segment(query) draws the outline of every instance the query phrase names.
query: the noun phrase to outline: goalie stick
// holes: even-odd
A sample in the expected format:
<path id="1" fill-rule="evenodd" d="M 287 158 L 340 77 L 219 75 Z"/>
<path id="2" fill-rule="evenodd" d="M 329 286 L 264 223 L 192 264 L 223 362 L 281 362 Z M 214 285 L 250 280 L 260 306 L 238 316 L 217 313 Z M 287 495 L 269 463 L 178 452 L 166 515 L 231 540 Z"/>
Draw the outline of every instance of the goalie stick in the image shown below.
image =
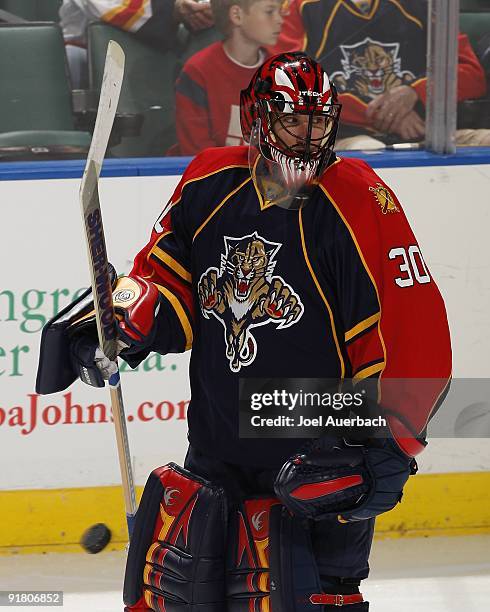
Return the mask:
<path id="1" fill-rule="evenodd" d="M 113 124 L 123 79 L 125 57 L 122 48 L 115 42 L 111 40 L 108 46 L 97 115 L 92 139 L 80 188 L 80 200 L 85 232 L 94 301 L 99 342 L 104 354 L 117 364 L 117 336 L 111 286 L 98 190 L 98 180 Z M 130 539 L 137 508 L 121 386 L 119 370 L 109 378 L 110 393 L 124 497 L 128 530 Z"/>

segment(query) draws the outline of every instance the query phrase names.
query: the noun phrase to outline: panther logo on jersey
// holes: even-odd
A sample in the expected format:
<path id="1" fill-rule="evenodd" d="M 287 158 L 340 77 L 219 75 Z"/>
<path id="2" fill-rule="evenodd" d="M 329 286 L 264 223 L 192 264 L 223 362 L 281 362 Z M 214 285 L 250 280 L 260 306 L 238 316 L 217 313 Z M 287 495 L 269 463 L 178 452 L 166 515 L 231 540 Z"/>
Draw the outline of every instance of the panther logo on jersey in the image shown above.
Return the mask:
<path id="1" fill-rule="evenodd" d="M 401 60 L 399 56 L 400 44 L 396 43 L 387 44 L 375 41 L 369 37 L 354 45 L 339 45 L 343 55 L 341 62 L 343 71 L 334 72 L 331 76 L 338 89 L 339 93 L 352 93 L 365 100 L 369 101 L 397 86 L 409 84 L 415 80 L 414 74 L 409 71 L 401 71 Z"/>
<path id="2" fill-rule="evenodd" d="M 254 361 L 257 353 L 257 343 L 251 332 L 251 328 L 270 323 L 276 324 L 278 329 L 286 328 L 296 323 L 302 316 L 304 309 L 300 298 L 282 278 L 273 274 L 276 263 L 275 258 L 282 244 L 268 241 L 254 233 L 240 238 L 224 237 L 225 252 L 221 254 L 221 268 L 210 267 L 201 277 L 198 284 L 198 294 L 203 316 L 208 320 L 211 314 L 224 325 L 226 353 L 231 371 L 236 372 Z"/>

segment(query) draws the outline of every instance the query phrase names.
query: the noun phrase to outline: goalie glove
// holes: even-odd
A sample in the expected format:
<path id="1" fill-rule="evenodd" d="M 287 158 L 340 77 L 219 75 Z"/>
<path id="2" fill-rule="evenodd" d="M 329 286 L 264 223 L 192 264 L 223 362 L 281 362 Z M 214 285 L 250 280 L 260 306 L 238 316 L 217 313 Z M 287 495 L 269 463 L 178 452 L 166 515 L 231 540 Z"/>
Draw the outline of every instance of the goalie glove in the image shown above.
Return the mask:
<path id="1" fill-rule="evenodd" d="M 161 295 L 156 286 L 143 278 L 135 276 L 117 278 L 113 292 L 113 303 L 116 320 L 118 338 L 117 343 L 117 354 L 131 362 L 133 357 L 138 355 L 138 362 L 141 358 L 141 354 L 147 355 L 153 341 L 156 330 L 155 320 L 159 310 Z M 71 357 L 73 366 L 79 378 L 87 384 L 98 387 L 104 386 L 104 381 L 117 371 L 118 367 L 116 361 L 112 361 L 104 354 L 99 346 L 96 331 L 95 310 L 85 316 L 81 320 L 73 322 L 68 331 L 72 339 L 71 348 Z"/>
<path id="2" fill-rule="evenodd" d="M 78 377 L 87 384 L 98 387 L 104 386 L 106 380 L 117 368 L 117 364 L 111 361 L 104 355 L 99 347 L 91 290 L 87 290 L 83 295 L 47 323 L 42 332 L 40 355 L 36 385 L 36 391 L 41 394 L 54 393 L 65 389 L 73 383 Z M 131 366 L 135 366 L 149 354 L 156 333 L 157 323 L 156 319 L 161 303 L 161 295 L 156 286 L 144 279 L 136 276 L 116 278 L 115 272 L 112 268 L 114 308 L 117 320 L 118 352 Z"/>
<path id="3" fill-rule="evenodd" d="M 377 439 L 367 445 L 350 445 L 345 440 L 327 449 L 316 448 L 305 454 L 294 456 L 284 464 L 277 477 L 274 486 L 277 496 L 294 515 L 315 520 L 335 519 L 344 522 L 348 522 L 368 519 L 388 511 L 395 507 L 402 497 L 403 488 L 410 475 L 416 473 L 417 467 L 415 460 L 403 453 L 393 439 Z"/>

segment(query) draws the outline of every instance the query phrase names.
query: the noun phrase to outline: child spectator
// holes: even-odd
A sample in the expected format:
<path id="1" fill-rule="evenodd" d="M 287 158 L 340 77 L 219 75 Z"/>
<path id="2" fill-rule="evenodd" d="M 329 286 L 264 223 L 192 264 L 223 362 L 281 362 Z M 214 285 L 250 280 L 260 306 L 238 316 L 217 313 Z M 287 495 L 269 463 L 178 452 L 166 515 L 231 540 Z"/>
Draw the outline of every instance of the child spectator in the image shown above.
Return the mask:
<path id="1" fill-rule="evenodd" d="M 266 58 L 265 47 L 276 44 L 283 22 L 283 2 L 279 0 L 211 0 L 215 23 L 225 39 L 212 44 L 193 55 L 185 64 L 176 84 L 176 123 L 178 142 L 178 153 L 173 147 L 172 154 L 193 155 L 208 147 L 242 144 L 239 111 L 240 91 L 248 85 L 253 75 Z"/>

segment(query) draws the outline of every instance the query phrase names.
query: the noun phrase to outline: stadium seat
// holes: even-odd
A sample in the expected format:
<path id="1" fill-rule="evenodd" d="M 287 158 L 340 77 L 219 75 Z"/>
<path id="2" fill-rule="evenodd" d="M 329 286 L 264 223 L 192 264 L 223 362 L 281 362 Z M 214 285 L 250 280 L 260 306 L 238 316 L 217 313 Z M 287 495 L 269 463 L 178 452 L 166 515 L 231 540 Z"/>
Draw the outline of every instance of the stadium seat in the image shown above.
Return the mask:
<path id="1" fill-rule="evenodd" d="M 481 12 L 490 11 L 490 4 L 489 0 L 460 0 L 460 12 L 464 13 L 467 12 Z"/>
<path id="2" fill-rule="evenodd" d="M 119 157 L 164 156 L 167 150 L 175 141 L 175 102 L 174 87 L 177 57 L 173 51 L 163 52 L 144 44 L 128 33 L 99 22 L 92 22 L 88 28 L 89 78 L 90 88 L 96 91 L 100 90 L 107 45 L 109 40 L 113 39 L 121 45 L 126 55 L 125 76 L 118 108 L 119 113 L 140 114 L 144 117 L 141 133 L 138 137 L 123 137 L 121 144 L 110 149 L 112 154 Z"/>
<path id="3" fill-rule="evenodd" d="M 59 21 L 58 12 L 63 0 L 0 0 L 0 9 L 10 12 L 29 21 Z"/>
<path id="4" fill-rule="evenodd" d="M 76 130 L 65 57 L 63 39 L 60 27 L 53 23 L 29 23 L 25 24 L 0 24 L 0 79 L 2 90 L 0 98 L 0 159 L 14 157 L 35 158 L 84 157 L 90 143 L 91 135 Z"/>
<path id="5" fill-rule="evenodd" d="M 479 43 L 483 36 L 490 33 L 490 11 L 487 13 L 475 13 L 471 12 L 467 13 L 461 13 L 460 18 L 460 29 L 462 32 L 467 34 L 474 50 L 478 50 Z"/>

